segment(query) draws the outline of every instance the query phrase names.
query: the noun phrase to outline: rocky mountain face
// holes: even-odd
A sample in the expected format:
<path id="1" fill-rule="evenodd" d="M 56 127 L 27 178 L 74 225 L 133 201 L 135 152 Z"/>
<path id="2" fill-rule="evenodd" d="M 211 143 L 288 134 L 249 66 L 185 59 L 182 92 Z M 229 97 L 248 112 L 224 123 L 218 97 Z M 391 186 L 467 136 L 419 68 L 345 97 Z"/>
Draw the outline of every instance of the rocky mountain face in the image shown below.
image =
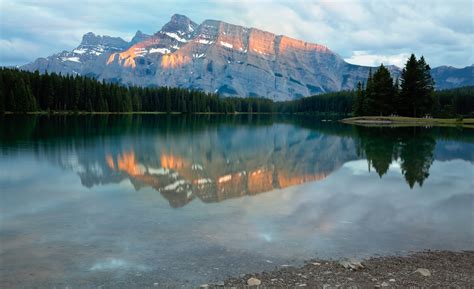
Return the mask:
<path id="1" fill-rule="evenodd" d="M 85 34 L 80 45 L 70 52 L 66 51 L 44 58 L 40 58 L 32 63 L 22 66 L 24 70 L 84 75 L 111 82 L 122 83 L 126 85 L 183 87 L 197 89 L 229 96 L 256 97 L 265 97 L 277 100 L 288 100 L 320 93 L 354 88 L 358 81 L 365 81 L 370 68 L 347 63 L 338 55 L 325 46 L 302 41 L 253 28 L 248 28 L 214 20 L 207 20 L 199 25 L 182 15 L 174 15 L 168 23 L 159 31 L 150 36 L 138 31 L 131 41 L 127 42 L 120 38 L 105 36 L 98 36 L 91 33 Z M 394 76 L 398 76 L 399 68 L 390 66 L 390 70 Z M 449 77 L 441 73 L 446 83 L 456 85 Z"/>
<path id="2" fill-rule="evenodd" d="M 465 86 L 474 85 L 474 63 L 473 65 L 458 69 L 450 66 L 443 66 L 437 67 L 432 69 L 431 73 L 436 83 L 436 88 L 446 89 L 460 87 Z"/>

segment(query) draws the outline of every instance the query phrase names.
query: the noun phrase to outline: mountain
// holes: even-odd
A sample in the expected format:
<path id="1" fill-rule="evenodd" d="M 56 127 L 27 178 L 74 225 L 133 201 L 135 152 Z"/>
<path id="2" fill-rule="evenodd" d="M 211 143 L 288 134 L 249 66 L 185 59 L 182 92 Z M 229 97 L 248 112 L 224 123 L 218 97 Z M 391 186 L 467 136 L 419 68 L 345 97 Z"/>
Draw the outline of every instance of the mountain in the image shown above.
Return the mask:
<path id="1" fill-rule="evenodd" d="M 45 58 L 39 58 L 32 63 L 22 66 L 21 68 L 26 70 L 33 71 L 37 70 L 43 73 L 47 71 L 65 74 L 77 74 L 96 77 L 103 71 L 106 62 L 110 54 L 115 52 L 122 51 L 130 46 L 130 44 L 124 40 L 118 37 L 100 36 L 90 32 L 83 36 L 82 40 L 79 46 L 71 51 L 64 51 Z"/>
<path id="2" fill-rule="evenodd" d="M 150 35 L 145 34 L 139 30 L 138 30 L 133 38 L 131 39 L 130 44 L 132 45 L 143 41 L 150 37 Z"/>
<path id="3" fill-rule="evenodd" d="M 436 83 L 436 87 L 439 89 L 447 89 L 465 86 L 474 85 L 474 63 L 473 65 L 458 69 L 450 66 L 442 66 L 431 69 L 431 73 Z"/>
<path id="4" fill-rule="evenodd" d="M 354 88 L 357 82 L 366 80 L 370 67 L 349 64 L 324 45 L 309 43 L 282 35 L 277 35 L 254 28 L 248 28 L 215 20 L 206 20 L 199 25 L 183 15 L 175 14 L 161 30 L 150 36 L 138 31 L 129 43 L 119 38 L 86 33 L 79 47 L 69 52 L 65 51 L 45 58 L 41 58 L 20 68 L 31 71 L 52 72 L 67 74 L 79 74 L 103 80 L 127 85 L 183 87 L 218 93 L 222 95 L 249 97 L 257 96 L 280 100 L 294 99 L 319 93 Z M 447 74 L 439 73 L 446 83 L 453 84 L 449 74 L 454 72 L 450 70 Z M 400 69 L 394 66 L 388 66 L 394 77 L 399 75 Z"/>

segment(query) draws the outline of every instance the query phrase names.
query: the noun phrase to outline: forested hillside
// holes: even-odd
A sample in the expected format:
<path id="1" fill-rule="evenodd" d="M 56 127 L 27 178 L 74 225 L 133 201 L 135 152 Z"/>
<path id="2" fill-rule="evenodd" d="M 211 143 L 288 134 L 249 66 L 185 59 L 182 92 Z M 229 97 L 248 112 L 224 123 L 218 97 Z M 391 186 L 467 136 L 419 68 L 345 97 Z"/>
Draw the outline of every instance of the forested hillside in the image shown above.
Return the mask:
<path id="1" fill-rule="evenodd" d="M 217 94 L 206 93 L 201 91 L 178 88 L 158 87 L 128 87 L 118 84 L 100 82 L 94 79 L 80 76 L 32 73 L 16 69 L 0 68 L 0 112 L 14 112 L 18 113 L 35 112 L 159 112 L 202 113 L 299 113 L 307 114 L 317 113 L 349 115 L 356 104 L 357 95 L 362 91 L 345 91 L 315 95 L 291 101 L 277 102 L 263 98 L 222 97 Z M 442 91 L 435 91 L 433 95 L 432 115 L 444 117 L 474 114 L 474 86 Z"/>
<path id="2" fill-rule="evenodd" d="M 0 70 L 0 111 L 21 112 L 46 111 L 61 111 L 110 112 L 180 112 L 187 113 L 210 112 L 226 113 L 231 112 L 272 112 L 272 101 L 261 98 L 221 98 L 217 95 L 198 91 L 179 88 L 157 87 L 142 88 L 138 87 L 128 87 L 118 84 L 100 82 L 94 79 L 81 76 L 62 76 L 54 73 L 50 74 L 42 74 L 4 68 Z"/>

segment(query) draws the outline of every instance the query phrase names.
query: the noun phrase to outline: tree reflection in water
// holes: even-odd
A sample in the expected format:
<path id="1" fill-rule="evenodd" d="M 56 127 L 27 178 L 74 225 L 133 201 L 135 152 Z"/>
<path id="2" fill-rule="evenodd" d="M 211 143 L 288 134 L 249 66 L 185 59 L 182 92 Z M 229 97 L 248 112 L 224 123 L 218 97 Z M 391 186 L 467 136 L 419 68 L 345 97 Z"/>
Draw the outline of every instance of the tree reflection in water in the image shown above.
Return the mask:
<path id="1" fill-rule="evenodd" d="M 430 129 L 419 127 L 409 127 L 393 128 L 387 127 L 383 128 L 363 127 L 356 127 L 357 134 L 359 138 L 358 147 L 359 156 L 365 155 L 369 163 L 369 167 L 374 168 L 381 178 L 385 174 L 386 174 L 392 161 L 400 161 L 401 171 L 411 189 L 417 182 L 421 187 L 424 181 L 429 175 L 429 169 L 434 160 L 434 150 L 436 145 L 436 141 Z"/>

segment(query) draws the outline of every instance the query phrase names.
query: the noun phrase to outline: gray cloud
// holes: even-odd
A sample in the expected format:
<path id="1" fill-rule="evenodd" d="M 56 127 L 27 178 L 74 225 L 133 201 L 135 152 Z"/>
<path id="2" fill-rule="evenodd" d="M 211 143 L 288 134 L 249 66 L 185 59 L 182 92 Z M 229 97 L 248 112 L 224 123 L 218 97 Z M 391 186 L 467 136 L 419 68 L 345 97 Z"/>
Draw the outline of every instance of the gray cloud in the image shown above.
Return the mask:
<path id="1" fill-rule="evenodd" d="M 34 1 L 30 0 L 1 0 L 0 5 L 0 65 L 10 65 L 23 64 L 41 56 L 45 56 L 77 46 L 83 34 L 90 31 L 129 39 L 139 29 L 148 33 L 153 33 L 160 29 L 174 13 L 184 14 L 199 23 L 206 19 L 217 19 L 236 24 L 254 27 L 325 45 L 352 63 L 371 65 L 377 65 L 381 62 L 400 65 L 406 55 L 413 52 L 419 55 L 423 54 L 432 66 L 451 65 L 460 67 L 473 64 L 474 60 L 473 50 L 474 44 L 473 3 L 469 0 L 439 1 L 366 1 L 362 0 L 282 1 L 148 1 L 144 0 L 130 1 L 114 1 L 110 0 L 96 1 L 87 0 L 74 2 L 55 0 Z"/>

